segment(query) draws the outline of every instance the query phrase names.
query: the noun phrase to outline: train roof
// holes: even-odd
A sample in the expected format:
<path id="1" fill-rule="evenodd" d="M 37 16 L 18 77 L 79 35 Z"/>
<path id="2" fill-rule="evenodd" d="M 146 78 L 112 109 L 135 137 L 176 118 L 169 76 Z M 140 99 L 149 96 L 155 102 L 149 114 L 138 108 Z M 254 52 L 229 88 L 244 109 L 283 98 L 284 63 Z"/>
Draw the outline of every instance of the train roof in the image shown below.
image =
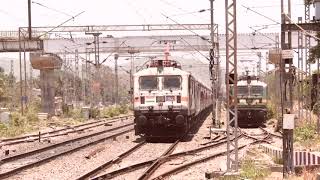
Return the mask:
<path id="1" fill-rule="evenodd" d="M 267 86 L 267 84 L 261 81 L 257 80 L 251 80 L 250 86 L 251 85 L 260 86 L 258 85 L 265 87 Z M 244 86 L 248 85 L 248 84 L 246 80 L 240 80 L 242 81 L 238 81 L 238 86 L 241 85 L 239 86 Z"/>

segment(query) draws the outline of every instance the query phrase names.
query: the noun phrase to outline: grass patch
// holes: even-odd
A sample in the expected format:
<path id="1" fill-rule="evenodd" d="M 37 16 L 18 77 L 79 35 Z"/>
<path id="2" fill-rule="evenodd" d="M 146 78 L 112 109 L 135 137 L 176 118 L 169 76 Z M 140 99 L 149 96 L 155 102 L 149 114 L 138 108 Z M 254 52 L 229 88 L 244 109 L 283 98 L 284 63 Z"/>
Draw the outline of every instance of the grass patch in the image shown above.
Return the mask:
<path id="1" fill-rule="evenodd" d="M 122 105 L 120 106 L 113 106 L 107 107 L 101 110 L 100 115 L 100 117 L 105 118 L 109 118 L 113 117 L 118 116 L 121 114 L 127 114 L 129 110 L 128 106 L 126 105 Z"/>
<path id="2" fill-rule="evenodd" d="M 317 127 L 316 122 L 312 121 L 311 123 L 300 122 L 296 123 L 298 124 L 294 130 L 294 142 L 298 143 L 306 148 L 315 148 L 320 145 L 320 136 L 317 135 L 316 131 Z M 318 147 L 317 149 L 319 149 Z"/>
<path id="3" fill-rule="evenodd" d="M 0 123 L 0 136 L 3 137 L 12 137 L 27 133 L 39 129 L 38 122 L 39 124 L 39 119 L 38 119 L 36 111 L 33 109 L 31 108 L 27 110 L 24 116 L 23 116 L 18 112 L 12 112 L 10 116 L 10 120 L 8 124 L 4 124 Z"/>
<path id="4" fill-rule="evenodd" d="M 275 105 L 273 103 L 269 102 L 268 101 L 266 108 L 267 106 L 267 119 L 277 118 L 276 117 L 277 113 L 277 109 Z"/>
<path id="5" fill-rule="evenodd" d="M 283 164 L 283 160 L 284 159 L 280 158 L 273 157 L 272 159 L 274 163 L 281 165 Z"/>
<path id="6" fill-rule="evenodd" d="M 250 179 L 262 179 L 270 174 L 270 171 L 266 169 L 259 167 L 255 164 L 254 160 L 244 160 L 241 164 L 241 169 L 240 176 L 241 178 Z"/>

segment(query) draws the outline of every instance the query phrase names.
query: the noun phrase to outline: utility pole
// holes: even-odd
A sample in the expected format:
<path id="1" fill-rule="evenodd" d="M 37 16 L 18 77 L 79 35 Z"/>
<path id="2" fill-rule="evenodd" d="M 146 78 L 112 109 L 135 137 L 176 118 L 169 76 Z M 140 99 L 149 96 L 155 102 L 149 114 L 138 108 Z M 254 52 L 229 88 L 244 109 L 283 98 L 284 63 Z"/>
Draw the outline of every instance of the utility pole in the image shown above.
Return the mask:
<path id="1" fill-rule="evenodd" d="M 238 165 L 239 161 L 238 160 L 238 115 L 237 111 L 238 107 L 237 92 L 237 83 L 238 79 L 237 70 L 237 25 L 236 0 L 225 0 L 226 32 L 226 90 L 227 98 L 226 96 L 227 101 L 226 105 L 227 113 L 227 158 L 227 172 L 232 173 L 238 173 L 239 168 Z"/>
<path id="2" fill-rule="evenodd" d="M 218 53 L 218 45 L 215 44 L 219 41 L 217 36 L 218 32 L 218 27 L 214 22 L 214 8 L 213 4 L 214 0 L 210 0 L 210 5 L 211 19 L 210 24 L 211 22 L 211 29 L 210 27 L 211 33 L 210 32 L 211 38 L 211 46 L 212 46 L 210 50 L 210 67 L 212 86 L 212 100 L 213 104 L 212 111 L 212 115 L 213 125 L 220 128 L 221 123 L 220 123 L 221 103 L 219 95 L 220 95 L 220 79 Z"/>
<path id="3" fill-rule="evenodd" d="M 31 0 L 28 0 L 28 26 L 29 40 L 33 39 L 32 38 L 32 31 L 31 16 Z"/>
<path id="4" fill-rule="evenodd" d="M 94 37 L 94 46 L 95 64 L 96 71 L 95 76 L 95 84 L 99 86 L 96 87 L 98 91 L 95 95 L 96 102 L 94 103 L 98 103 L 102 100 L 100 87 L 101 85 L 101 80 L 100 67 L 100 63 L 99 50 L 100 52 L 99 43 L 99 36 L 103 33 L 97 32 L 85 32 L 86 35 L 93 35 Z"/>
<path id="5" fill-rule="evenodd" d="M 21 42 L 21 30 L 20 27 L 18 31 L 19 45 L 19 66 L 20 84 L 19 82 L 20 86 L 20 100 L 21 110 L 21 114 L 24 115 L 24 104 L 23 91 L 22 76 L 22 61 L 21 54 L 22 56 L 21 51 L 22 51 Z"/>
<path id="6" fill-rule="evenodd" d="M 214 58 L 215 54 L 214 49 L 215 51 L 214 31 L 214 18 L 213 1 L 215 0 L 210 0 L 210 5 L 211 19 L 210 24 L 211 22 L 211 34 L 210 32 L 211 38 L 211 42 L 212 46 L 210 50 L 210 69 L 211 73 L 212 91 L 212 117 L 213 125 L 215 126 L 219 126 L 219 125 L 216 121 L 216 101 L 217 95 L 216 97 L 217 92 L 216 79 L 215 73 L 216 75 L 215 68 L 215 60 Z"/>
<path id="7" fill-rule="evenodd" d="M 131 53 L 131 60 L 130 64 L 131 62 L 130 75 L 130 90 L 129 92 L 131 96 L 130 95 L 131 100 L 130 101 L 132 105 L 132 109 L 133 107 L 134 102 L 133 95 L 134 83 L 133 74 L 135 73 L 134 66 L 134 54 L 139 52 L 133 48 L 131 48 L 128 52 L 130 55 Z"/>
<path id="8" fill-rule="evenodd" d="M 311 39 L 309 35 L 305 35 L 305 59 L 306 65 L 305 65 L 307 84 L 311 85 L 311 81 L 307 79 L 309 78 L 307 77 L 311 77 L 311 65 L 309 61 L 310 52 L 311 44 Z M 305 103 L 307 108 L 306 109 L 306 118 L 311 124 L 311 91 L 308 91 L 306 95 L 307 96 L 305 99 L 306 103 Z M 309 3 L 305 3 L 305 23 L 310 23 L 310 8 L 311 4 Z"/>
<path id="9" fill-rule="evenodd" d="M 78 100 L 79 92 L 81 91 L 78 91 L 79 87 L 78 86 L 77 80 L 79 76 L 79 56 L 78 49 L 75 50 L 74 64 L 75 68 L 74 75 L 74 80 L 73 78 L 74 84 L 73 90 L 74 96 L 74 102 L 77 106 L 78 104 Z"/>
<path id="10" fill-rule="evenodd" d="M 115 99 L 115 103 L 116 105 L 119 104 L 119 91 L 118 93 L 119 89 L 118 76 L 118 61 L 119 55 L 117 54 L 114 55 L 115 63 L 115 96 L 114 94 Z"/>
<path id="11" fill-rule="evenodd" d="M 302 31 L 298 31 L 298 71 L 299 69 L 298 74 L 298 116 L 300 120 L 302 120 L 304 116 L 303 113 L 304 98 L 303 97 L 303 82 L 302 84 L 303 78 L 303 74 L 300 72 L 303 72 L 304 67 L 303 64 L 303 48 L 304 50 L 303 43 L 303 35 Z M 302 23 L 302 17 L 298 17 L 298 23 Z"/>
<path id="12" fill-rule="evenodd" d="M 261 68 L 262 54 L 261 52 L 257 52 L 257 56 L 259 57 L 259 60 L 257 64 L 257 75 L 260 79 L 261 77 Z"/>
<path id="13" fill-rule="evenodd" d="M 283 54 L 284 50 L 292 51 L 292 41 L 291 30 L 285 30 L 281 25 L 281 47 L 282 51 L 280 61 L 280 77 L 281 99 L 281 118 L 283 133 L 283 177 L 286 178 L 290 174 L 294 172 L 293 161 L 293 129 L 289 129 L 285 128 L 287 122 L 284 121 L 284 111 L 290 109 L 290 111 L 285 113 L 288 114 L 293 113 L 293 101 L 292 97 L 293 83 L 292 85 L 293 80 L 292 73 L 292 69 L 293 57 L 284 57 Z M 287 0 L 287 12 L 284 11 L 284 0 L 281 0 L 281 24 L 290 24 L 291 14 L 291 0 Z M 290 65 L 289 66 L 289 72 L 286 72 L 286 64 Z M 287 85 L 289 85 L 289 98 L 288 95 L 288 90 Z"/>

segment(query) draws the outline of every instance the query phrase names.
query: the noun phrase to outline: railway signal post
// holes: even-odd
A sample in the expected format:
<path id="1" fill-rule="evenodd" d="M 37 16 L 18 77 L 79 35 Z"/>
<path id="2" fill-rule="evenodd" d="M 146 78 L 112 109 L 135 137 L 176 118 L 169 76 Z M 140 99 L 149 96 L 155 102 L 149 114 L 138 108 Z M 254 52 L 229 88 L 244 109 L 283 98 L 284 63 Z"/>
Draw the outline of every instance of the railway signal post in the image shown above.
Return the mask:
<path id="1" fill-rule="evenodd" d="M 283 135 L 283 177 L 286 177 L 294 172 L 293 163 L 293 126 L 290 125 L 294 123 L 294 118 L 291 117 L 295 115 L 288 115 L 283 112 L 289 113 L 293 112 L 293 100 L 292 96 L 293 86 L 293 81 L 292 66 L 293 62 L 292 41 L 292 33 L 290 29 L 285 30 L 283 25 L 291 23 L 291 0 L 287 0 L 287 9 L 286 7 L 287 12 L 285 12 L 284 4 L 284 0 L 281 0 L 281 41 L 280 66 L 280 82 L 281 104 L 281 112 L 280 119 L 282 123 Z"/>

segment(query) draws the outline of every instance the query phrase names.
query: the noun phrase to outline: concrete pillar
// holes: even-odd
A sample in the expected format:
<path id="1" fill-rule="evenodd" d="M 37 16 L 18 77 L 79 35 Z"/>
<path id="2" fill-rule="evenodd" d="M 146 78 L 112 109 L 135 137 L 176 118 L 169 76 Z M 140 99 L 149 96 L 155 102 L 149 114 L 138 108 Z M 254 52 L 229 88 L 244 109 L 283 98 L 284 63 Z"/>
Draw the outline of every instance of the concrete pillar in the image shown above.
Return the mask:
<path id="1" fill-rule="evenodd" d="M 54 70 L 52 69 L 41 69 L 40 72 L 41 91 L 41 98 L 42 112 L 48 113 L 50 117 L 51 116 L 54 115 L 55 109 L 54 103 L 55 91 L 54 87 L 55 83 L 55 79 Z"/>

